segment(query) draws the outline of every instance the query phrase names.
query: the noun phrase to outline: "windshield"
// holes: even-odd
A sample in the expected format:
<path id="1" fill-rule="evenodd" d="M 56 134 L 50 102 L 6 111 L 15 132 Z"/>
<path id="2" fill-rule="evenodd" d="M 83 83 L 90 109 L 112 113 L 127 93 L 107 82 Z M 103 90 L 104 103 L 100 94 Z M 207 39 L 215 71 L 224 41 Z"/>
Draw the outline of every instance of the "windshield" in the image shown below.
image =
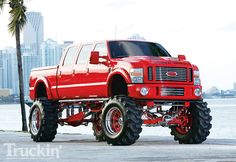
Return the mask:
<path id="1" fill-rule="evenodd" d="M 110 41 L 109 44 L 110 51 L 112 59 L 113 58 L 120 58 L 132 56 L 149 56 L 166 57 L 171 57 L 171 56 L 160 44 L 148 42 L 130 41 Z"/>

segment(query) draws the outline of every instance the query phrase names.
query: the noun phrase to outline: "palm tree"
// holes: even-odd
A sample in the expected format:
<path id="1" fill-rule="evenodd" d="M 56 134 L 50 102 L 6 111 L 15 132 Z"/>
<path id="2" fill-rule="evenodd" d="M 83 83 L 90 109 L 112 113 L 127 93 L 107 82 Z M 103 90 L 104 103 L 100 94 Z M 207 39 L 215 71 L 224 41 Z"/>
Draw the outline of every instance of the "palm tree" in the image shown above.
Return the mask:
<path id="1" fill-rule="evenodd" d="M 26 13 L 26 8 L 24 5 L 24 0 L 0 0 L 0 10 L 2 10 L 5 4 L 9 5 L 10 7 L 10 12 L 9 10 L 10 18 L 10 22 L 8 25 L 8 29 L 10 33 L 15 36 L 16 42 L 16 49 L 18 68 L 19 85 L 20 95 L 21 114 L 22 116 L 22 131 L 28 131 L 26 117 L 25 109 L 24 94 L 23 74 L 22 65 L 21 49 L 20 40 L 20 32 L 25 24 L 26 22 L 26 18 L 25 11 Z"/>

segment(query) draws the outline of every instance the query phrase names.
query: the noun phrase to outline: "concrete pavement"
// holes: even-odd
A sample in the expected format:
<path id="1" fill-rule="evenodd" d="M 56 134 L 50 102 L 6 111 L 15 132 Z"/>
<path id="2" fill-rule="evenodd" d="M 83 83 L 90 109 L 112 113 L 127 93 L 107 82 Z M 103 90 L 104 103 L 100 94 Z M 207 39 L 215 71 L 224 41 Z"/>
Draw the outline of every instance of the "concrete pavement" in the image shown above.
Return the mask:
<path id="1" fill-rule="evenodd" d="M 31 140 L 29 133 L 15 132 L 9 132 L 0 131 L 0 161 L 4 161 L 8 162 L 13 161 L 31 161 L 35 162 L 42 161 L 61 161 L 59 162 L 69 161 L 73 162 L 76 161 L 80 162 L 87 161 L 99 161 L 103 162 L 130 161 L 140 162 L 147 161 L 178 161 L 182 162 L 195 161 L 199 162 L 206 161 L 208 162 L 215 161 L 223 162 L 236 161 L 236 139 L 209 139 L 202 144 L 196 145 L 181 145 L 174 141 L 173 137 L 153 136 L 142 136 L 134 145 L 128 146 L 111 146 L 104 142 L 96 142 L 94 137 L 92 135 L 70 134 L 59 134 L 58 133 L 53 143 L 36 143 Z"/>

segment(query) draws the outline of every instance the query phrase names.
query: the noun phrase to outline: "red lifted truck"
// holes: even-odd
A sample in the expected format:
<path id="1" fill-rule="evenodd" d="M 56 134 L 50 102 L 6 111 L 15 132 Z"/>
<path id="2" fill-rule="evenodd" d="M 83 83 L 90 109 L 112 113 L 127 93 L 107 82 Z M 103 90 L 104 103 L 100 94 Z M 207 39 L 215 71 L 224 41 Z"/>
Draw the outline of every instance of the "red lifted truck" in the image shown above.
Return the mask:
<path id="1" fill-rule="evenodd" d="M 54 67 L 46 67 L 33 69 L 30 76 L 30 97 L 34 102 L 30 110 L 29 123 L 30 131 L 32 139 L 37 142 L 48 142 L 53 140 L 57 132 L 58 124 L 75 126 L 86 125 L 90 122 L 93 124 L 94 135 L 98 141 L 107 141 L 108 144 L 117 145 L 129 145 L 135 143 L 139 136 L 142 130 L 142 125 L 151 126 L 158 126 L 169 127 L 175 140 L 185 144 L 198 144 L 205 141 L 210 132 L 212 118 L 206 102 L 203 102 L 201 85 L 198 67 L 185 60 L 185 55 L 179 55 L 178 58 L 173 57 L 159 44 L 151 42 L 127 40 L 116 40 L 114 41 L 109 41 L 72 45 L 65 50 L 59 65 Z"/>

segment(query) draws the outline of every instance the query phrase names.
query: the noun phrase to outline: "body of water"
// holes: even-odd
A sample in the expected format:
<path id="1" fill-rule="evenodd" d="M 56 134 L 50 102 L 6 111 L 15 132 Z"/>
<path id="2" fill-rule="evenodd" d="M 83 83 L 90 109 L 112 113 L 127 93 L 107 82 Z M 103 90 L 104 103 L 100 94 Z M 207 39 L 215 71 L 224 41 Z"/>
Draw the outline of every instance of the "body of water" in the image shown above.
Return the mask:
<path id="1" fill-rule="evenodd" d="M 211 114 L 213 118 L 212 122 L 212 126 L 211 133 L 209 137 L 209 138 L 232 139 L 236 139 L 236 129 L 235 125 L 236 119 L 236 98 L 231 98 L 233 99 L 226 98 L 228 99 L 207 99 L 204 101 L 208 102 L 208 107 L 211 108 Z M 21 124 L 21 120 L 20 105 L 14 104 L 10 104 L 12 105 L 0 105 L 0 130 L 13 130 L 20 131 L 22 126 Z M 60 133 L 74 133 L 89 134 L 93 134 L 92 128 L 90 123 L 89 126 L 85 127 L 85 126 L 74 127 L 68 126 L 59 126 L 58 131 Z M 167 128 L 157 127 L 143 127 L 143 131 L 141 135 L 150 135 L 165 136 L 169 136 L 171 131 Z M 28 119 L 29 112 L 29 108 L 27 105 L 26 107 L 27 119 Z"/>

